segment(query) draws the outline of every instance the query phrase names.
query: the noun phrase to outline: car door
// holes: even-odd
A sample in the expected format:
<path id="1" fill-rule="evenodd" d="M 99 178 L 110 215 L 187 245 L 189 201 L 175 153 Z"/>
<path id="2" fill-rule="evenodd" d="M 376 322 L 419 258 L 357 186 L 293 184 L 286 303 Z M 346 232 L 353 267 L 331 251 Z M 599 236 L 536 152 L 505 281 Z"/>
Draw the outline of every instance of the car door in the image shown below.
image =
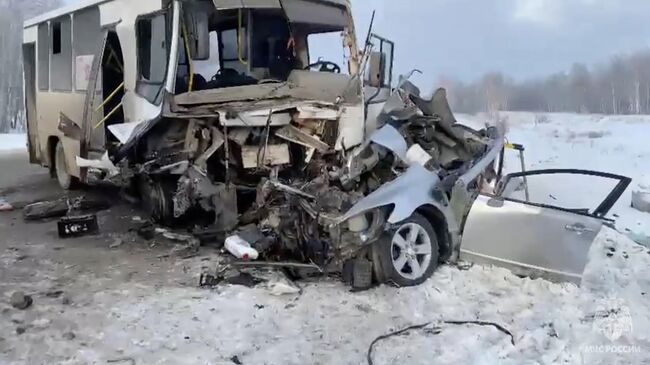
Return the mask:
<path id="1" fill-rule="evenodd" d="M 533 171 L 508 175 L 499 183 L 494 195 L 479 195 L 472 207 L 465 223 L 461 246 L 461 259 L 474 262 L 492 264 L 510 269 L 517 275 L 545 278 L 554 281 L 568 281 L 579 283 L 586 265 L 590 247 L 606 221 L 607 214 L 630 184 L 631 179 L 617 175 L 592 171 L 557 169 Z M 526 186 L 531 194 L 528 202 L 525 197 Z"/>

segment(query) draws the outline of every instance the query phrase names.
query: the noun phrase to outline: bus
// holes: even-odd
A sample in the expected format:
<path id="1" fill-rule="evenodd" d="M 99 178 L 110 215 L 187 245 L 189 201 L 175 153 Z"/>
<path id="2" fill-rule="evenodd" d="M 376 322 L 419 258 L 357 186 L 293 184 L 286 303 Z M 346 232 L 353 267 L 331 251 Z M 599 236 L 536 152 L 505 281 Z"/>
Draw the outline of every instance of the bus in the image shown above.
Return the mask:
<path id="1" fill-rule="evenodd" d="M 180 129 L 187 129 L 187 120 L 220 118 L 217 128 L 262 125 L 274 118 L 273 126 L 289 123 L 287 110 L 296 111 L 296 105 L 274 105 L 272 115 L 240 116 L 234 122 L 225 117 L 223 110 L 191 112 L 199 98 L 206 104 L 246 104 L 254 95 L 258 99 L 278 82 L 285 86 L 288 82 L 306 92 L 315 91 L 311 101 L 333 104 L 332 95 L 340 97 L 338 88 L 347 87 L 346 93 L 355 96 L 339 104 L 340 131 L 353 134 L 342 138 L 350 149 L 361 142 L 364 122 L 363 88 L 353 75 L 358 75 L 363 53 L 358 48 L 349 0 L 116 0 L 84 0 L 25 21 L 23 48 L 26 110 L 30 161 L 48 168 L 64 190 L 92 180 L 92 161 L 101 160 L 117 164 L 129 158 L 123 165 L 131 166 L 147 162 L 147 134 L 155 125 L 181 123 Z M 318 48 L 342 56 L 340 61 L 325 59 L 313 50 Z M 387 88 L 385 70 L 381 72 L 382 87 Z M 383 56 L 392 56 L 392 48 L 386 47 Z M 330 43 L 323 47 L 318 45 L 323 39 Z M 378 63 L 387 68 L 385 57 Z M 351 117 L 359 119 L 350 124 Z M 189 101 L 190 107 L 182 106 Z"/>

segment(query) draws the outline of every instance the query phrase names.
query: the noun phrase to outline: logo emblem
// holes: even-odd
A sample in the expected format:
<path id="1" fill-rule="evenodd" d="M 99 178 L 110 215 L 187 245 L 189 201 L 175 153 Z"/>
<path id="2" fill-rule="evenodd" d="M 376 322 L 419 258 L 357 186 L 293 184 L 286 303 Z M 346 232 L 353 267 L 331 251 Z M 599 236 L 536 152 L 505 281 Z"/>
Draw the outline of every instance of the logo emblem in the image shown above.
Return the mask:
<path id="1" fill-rule="evenodd" d="M 597 308 L 593 327 L 595 331 L 601 334 L 613 342 L 617 340 L 627 333 L 631 333 L 633 330 L 632 319 L 630 309 L 623 300 L 614 298 L 608 298 L 600 303 Z"/>

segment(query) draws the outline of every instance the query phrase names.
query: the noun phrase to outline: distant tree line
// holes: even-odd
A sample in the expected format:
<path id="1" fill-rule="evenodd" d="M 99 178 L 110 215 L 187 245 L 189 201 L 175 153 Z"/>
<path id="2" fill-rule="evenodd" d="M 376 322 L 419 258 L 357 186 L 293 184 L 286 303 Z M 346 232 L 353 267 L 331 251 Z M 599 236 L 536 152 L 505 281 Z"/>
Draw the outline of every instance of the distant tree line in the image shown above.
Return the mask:
<path id="1" fill-rule="evenodd" d="M 583 64 L 577 63 L 567 72 L 560 72 L 541 79 L 517 82 L 498 72 L 489 73 L 473 83 L 464 83 L 452 80 L 442 80 L 441 84 L 449 89 L 450 101 L 456 111 L 472 113 L 483 111 L 492 112 L 501 110 L 518 111 L 551 112 L 599 113 L 608 114 L 650 114 L 650 49 L 629 55 L 616 57 L 606 64 L 590 68 Z"/>
<path id="2" fill-rule="evenodd" d="M 0 0 L 0 133 L 5 133 L 11 130 L 24 130 L 24 118 L 22 56 L 23 24 L 24 20 L 61 5 L 61 0 Z"/>

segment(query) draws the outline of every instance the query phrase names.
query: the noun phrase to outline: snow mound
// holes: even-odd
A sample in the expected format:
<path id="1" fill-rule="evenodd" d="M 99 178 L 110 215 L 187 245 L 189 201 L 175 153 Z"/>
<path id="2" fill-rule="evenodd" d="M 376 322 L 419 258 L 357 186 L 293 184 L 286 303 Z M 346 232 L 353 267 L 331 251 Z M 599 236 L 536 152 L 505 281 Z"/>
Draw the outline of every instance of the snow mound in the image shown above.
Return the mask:
<path id="1" fill-rule="evenodd" d="M 26 150 L 27 138 L 25 134 L 0 134 L 0 151 Z"/>
<path id="2" fill-rule="evenodd" d="M 645 182 L 639 183 L 632 193 L 632 207 L 640 211 L 650 213 L 650 180 Z"/>

